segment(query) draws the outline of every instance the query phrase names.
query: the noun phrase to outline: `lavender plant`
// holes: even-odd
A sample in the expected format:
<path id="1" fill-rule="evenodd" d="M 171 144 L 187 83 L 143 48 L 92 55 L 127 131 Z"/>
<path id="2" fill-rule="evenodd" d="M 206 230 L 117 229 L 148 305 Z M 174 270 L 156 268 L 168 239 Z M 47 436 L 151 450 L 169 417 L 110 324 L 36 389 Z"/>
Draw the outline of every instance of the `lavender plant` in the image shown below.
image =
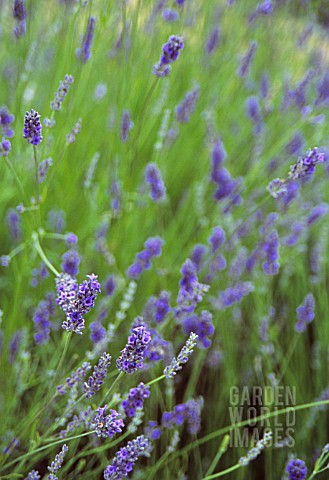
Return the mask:
<path id="1" fill-rule="evenodd" d="M 81 478 L 191 478 L 207 480 L 224 477 L 265 479 L 326 478 L 328 459 L 326 412 L 329 404 L 327 373 L 328 339 L 328 198 L 329 150 L 326 128 L 329 87 L 327 68 L 327 40 L 323 26 L 325 2 L 248 1 L 191 2 L 186 0 L 146 2 L 94 2 L 67 0 L 0 3 L 1 62 L 0 117 L 1 197 L 0 306 L 0 478 Z"/>

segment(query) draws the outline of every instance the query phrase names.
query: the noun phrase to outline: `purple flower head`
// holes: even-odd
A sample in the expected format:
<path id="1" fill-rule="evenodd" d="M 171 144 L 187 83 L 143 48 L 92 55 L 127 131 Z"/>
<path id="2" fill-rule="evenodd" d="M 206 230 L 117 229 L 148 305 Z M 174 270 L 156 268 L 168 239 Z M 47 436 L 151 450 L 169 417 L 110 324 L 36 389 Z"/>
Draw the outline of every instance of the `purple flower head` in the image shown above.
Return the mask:
<path id="1" fill-rule="evenodd" d="M 304 461 L 303 461 L 299 459 L 296 459 L 289 461 L 288 466 L 287 464 L 286 470 L 289 476 L 289 480 L 303 480 L 306 478 L 307 472 L 307 468 Z"/>
<path id="2" fill-rule="evenodd" d="M 154 302 L 154 320 L 158 323 L 162 322 L 166 317 L 169 312 L 171 311 L 170 302 L 170 293 L 166 291 L 162 291 Z"/>
<path id="3" fill-rule="evenodd" d="M 48 480 L 58 480 L 58 478 L 55 474 L 59 471 L 62 466 L 64 459 L 66 452 L 67 454 L 68 448 L 66 444 L 64 444 L 60 453 L 55 456 L 55 460 L 51 462 L 51 465 L 47 467 L 50 472 L 52 472 L 47 476 Z"/>
<path id="4" fill-rule="evenodd" d="M 116 456 L 112 463 L 105 469 L 104 474 L 104 480 L 121 480 L 122 478 L 126 478 L 130 474 L 134 467 L 134 465 L 138 459 L 143 453 L 148 451 L 151 445 L 149 439 L 141 435 L 135 439 L 128 442 L 126 447 L 122 447 L 116 454 Z"/>
<path id="5" fill-rule="evenodd" d="M 263 72 L 263 73 L 260 80 L 260 94 L 263 99 L 265 99 L 268 97 L 269 91 L 269 78 L 267 73 L 265 72 Z"/>
<path id="6" fill-rule="evenodd" d="M 159 170 L 155 163 L 150 163 L 146 166 L 145 173 L 145 180 L 147 183 L 149 188 L 150 194 L 151 199 L 156 202 L 165 198 L 166 194 L 166 189 Z"/>
<path id="7" fill-rule="evenodd" d="M 10 114 L 6 106 L 2 106 L 0 109 L 0 123 L 4 137 L 11 138 L 14 134 L 14 132 L 10 126 L 13 122 L 15 118 L 14 115 Z M 8 140 L 9 144 L 9 150 L 10 148 L 10 143 Z M 4 145 L 3 147 L 5 149 L 6 149 Z M 4 143 L 4 138 L 3 141 Z"/>
<path id="8" fill-rule="evenodd" d="M 164 371 L 164 375 L 168 378 L 172 378 L 176 375 L 178 371 L 182 369 L 182 365 L 188 362 L 189 357 L 193 352 L 196 345 L 198 336 L 193 332 L 191 332 L 185 344 L 182 348 L 180 352 L 177 357 L 173 357 L 171 363 L 165 367 Z"/>
<path id="9" fill-rule="evenodd" d="M 111 438 L 117 433 L 121 433 L 124 426 L 124 423 L 119 413 L 112 409 L 110 409 L 110 413 L 106 416 L 107 404 L 103 407 L 99 407 L 96 411 L 98 412 L 94 416 L 92 420 L 92 424 L 96 431 L 96 435 L 100 437 L 106 438 L 107 437 Z"/>
<path id="10" fill-rule="evenodd" d="M 96 21 L 94 17 L 90 16 L 92 17 L 89 17 L 88 22 L 87 29 L 83 39 L 82 46 L 82 47 L 76 50 L 76 55 L 80 58 L 83 63 L 85 63 L 90 59 L 92 55 L 91 50 L 92 43 L 94 38 L 94 33 Z"/>
<path id="11" fill-rule="evenodd" d="M 194 248 L 190 257 L 196 268 L 197 272 L 201 270 L 203 262 L 204 257 L 207 251 L 207 249 L 204 245 L 200 244 L 196 244 Z"/>
<path id="12" fill-rule="evenodd" d="M 263 268 L 264 272 L 268 275 L 275 275 L 278 273 L 280 265 L 278 262 L 279 258 L 279 254 L 280 242 L 278 234 L 276 230 L 272 230 L 267 237 L 263 245 L 263 252 L 265 256 L 265 261 L 263 264 Z"/>
<path id="13" fill-rule="evenodd" d="M 150 396 L 150 388 L 142 383 L 140 383 L 137 387 L 130 389 L 127 399 L 126 399 L 121 402 L 121 406 L 124 411 L 126 416 L 133 418 L 136 414 L 136 410 L 141 410 L 143 407 L 144 400 Z"/>
<path id="14" fill-rule="evenodd" d="M 176 35 L 173 35 L 169 37 L 169 40 L 162 47 L 162 53 L 160 57 L 160 61 L 153 66 L 153 73 L 157 76 L 165 76 L 169 75 L 170 71 L 170 64 L 175 61 L 176 61 L 179 55 L 181 50 L 183 49 L 184 45 L 182 38 Z"/>
<path id="15" fill-rule="evenodd" d="M 97 279 L 97 276 L 93 274 L 87 275 L 88 280 L 79 285 L 73 277 L 66 273 L 62 273 L 56 278 L 57 298 L 56 302 L 66 314 L 66 320 L 62 323 L 62 328 L 68 331 L 73 331 L 81 335 L 84 328 L 84 320 L 83 316 L 91 310 L 94 306 L 96 298 L 100 292 L 100 285 Z"/>
<path id="16" fill-rule="evenodd" d="M 64 272 L 74 277 L 76 275 L 79 273 L 79 265 L 81 260 L 78 254 L 75 250 L 70 250 L 66 252 L 65 252 L 62 257 L 63 263 L 62 261 L 61 267 Z"/>
<path id="17" fill-rule="evenodd" d="M 209 285 L 201 284 L 198 279 L 195 264 L 188 258 L 183 265 L 181 271 L 182 277 L 179 283 L 180 287 L 177 299 L 178 309 L 176 309 L 176 316 L 180 316 L 184 312 L 193 312 L 197 304 L 201 302 L 203 298 L 205 292 L 207 292 L 209 288 Z"/>
<path id="18" fill-rule="evenodd" d="M 36 470 L 32 470 L 32 471 L 28 473 L 27 478 L 26 476 L 25 480 L 40 480 L 41 478 L 41 477 L 38 471 Z"/>
<path id="19" fill-rule="evenodd" d="M 175 0 L 176 4 L 180 6 L 182 6 L 185 2 L 185 0 Z"/>
<path id="20" fill-rule="evenodd" d="M 20 216 L 15 209 L 9 209 L 6 216 L 7 223 L 9 228 L 10 234 L 14 242 L 18 242 L 21 238 L 21 218 Z"/>
<path id="21" fill-rule="evenodd" d="M 179 18 L 179 12 L 176 10 L 168 8 L 165 8 L 162 13 L 162 17 L 166 22 L 171 23 L 177 21 Z"/>
<path id="22" fill-rule="evenodd" d="M 93 373 L 84 384 L 84 393 L 88 399 L 89 398 L 94 395 L 98 391 L 99 391 L 104 382 L 109 367 L 111 363 L 111 356 L 105 352 L 104 352 L 100 358 L 98 364 L 94 367 L 94 371 Z"/>
<path id="23" fill-rule="evenodd" d="M 22 342 L 24 338 L 24 330 L 17 330 L 11 337 L 9 343 L 9 347 L 8 362 L 12 365 L 15 361 L 19 352 Z"/>
<path id="24" fill-rule="evenodd" d="M 195 106 L 199 96 L 200 87 L 197 85 L 192 91 L 188 92 L 184 98 L 179 105 L 175 108 L 175 112 L 176 120 L 181 123 L 188 123 L 190 119 L 191 115 L 195 109 Z"/>
<path id="25" fill-rule="evenodd" d="M 273 198 L 278 198 L 285 197 L 285 194 L 286 196 L 288 190 L 286 181 L 284 179 L 276 178 L 270 182 L 266 189 L 270 194 Z"/>
<path id="26" fill-rule="evenodd" d="M 204 309 L 199 316 L 195 314 L 186 317 L 182 319 L 181 326 L 184 334 L 188 336 L 191 332 L 195 332 L 198 336 L 197 343 L 200 348 L 209 348 L 211 344 L 210 338 L 214 333 L 214 326 L 212 320 L 213 317 L 211 313 L 205 310 Z"/>
<path id="27" fill-rule="evenodd" d="M 104 288 L 106 295 L 111 296 L 113 295 L 117 287 L 116 281 L 114 276 L 112 275 L 110 275 L 106 280 L 104 284 Z"/>
<path id="28" fill-rule="evenodd" d="M 11 143 L 8 139 L 4 138 L 2 138 L 2 140 L 0 144 L 0 156 L 7 156 L 9 153 L 11 149 Z"/>
<path id="29" fill-rule="evenodd" d="M 123 143 L 127 142 L 129 135 L 130 130 L 134 127 L 134 123 L 131 120 L 130 112 L 128 110 L 124 110 L 122 114 L 121 121 L 121 139 Z"/>
<path id="30" fill-rule="evenodd" d="M 145 436 L 151 440 L 158 440 L 161 436 L 162 433 L 161 428 L 158 423 L 157 421 L 149 421 L 148 424 L 148 426 L 144 428 L 144 432 Z"/>
<path id="31" fill-rule="evenodd" d="M 176 61 L 179 55 L 181 50 L 183 49 L 184 45 L 182 38 L 176 35 L 172 35 L 171 37 L 170 35 L 168 42 L 163 45 L 162 48 L 162 54 L 160 58 L 161 63 L 166 64 L 172 63 L 172 62 Z"/>
<path id="32" fill-rule="evenodd" d="M 0 258 L 0 265 L 4 267 L 8 267 L 11 261 L 11 257 L 8 255 L 2 255 Z"/>
<path id="33" fill-rule="evenodd" d="M 34 312 L 33 316 L 33 320 L 36 332 L 34 336 L 35 341 L 37 345 L 48 343 L 51 326 L 51 320 L 55 313 L 55 296 L 51 293 L 46 294 L 46 299 L 40 301 L 37 307 Z"/>
<path id="34" fill-rule="evenodd" d="M 255 134 L 257 135 L 261 133 L 263 124 L 261 108 L 259 100 L 259 98 L 255 95 L 248 98 L 245 103 L 246 111 L 247 116 L 252 120 L 255 126 Z"/>
<path id="35" fill-rule="evenodd" d="M 132 333 L 128 338 L 127 344 L 121 352 L 121 354 L 116 363 L 119 370 L 131 374 L 143 368 L 143 364 L 144 354 L 146 349 L 148 345 L 151 341 L 151 336 L 144 326 L 141 326 L 133 328 Z"/>
<path id="36" fill-rule="evenodd" d="M 257 9 L 258 13 L 262 15 L 269 15 L 272 13 L 273 9 L 272 1 L 270 0 L 262 0 L 264 1 L 260 4 L 258 4 Z"/>
<path id="37" fill-rule="evenodd" d="M 151 268 L 151 262 L 154 257 L 160 256 L 162 252 L 163 240 L 159 237 L 150 237 L 144 244 L 145 250 L 141 251 L 136 255 L 134 263 L 129 267 L 127 273 L 130 278 L 134 279 L 138 279 L 142 272 Z"/>
<path id="38" fill-rule="evenodd" d="M 78 384 L 83 382 L 83 380 L 87 373 L 91 368 L 91 366 L 89 362 L 84 362 L 81 367 L 80 367 L 75 371 L 73 371 L 70 377 L 66 378 L 65 384 L 57 386 L 57 394 L 62 395 L 66 394 L 68 389 L 72 389 L 74 387 Z"/>
<path id="39" fill-rule="evenodd" d="M 214 145 L 211 154 L 211 180 L 214 182 L 218 183 L 220 180 L 220 171 L 222 167 L 222 164 L 226 157 L 226 152 L 222 143 L 221 140 L 217 140 Z"/>
<path id="40" fill-rule="evenodd" d="M 60 82 L 60 86 L 55 94 L 54 100 L 50 104 L 51 109 L 57 111 L 59 111 L 64 100 L 68 92 L 70 87 L 74 80 L 72 76 L 73 75 L 66 74 L 63 81 Z"/>
<path id="41" fill-rule="evenodd" d="M 217 226 L 213 230 L 211 235 L 208 240 L 209 244 L 211 245 L 212 253 L 213 253 L 217 252 L 220 247 L 222 246 L 225 241 L 226 237 L 225 232 L 221 227 Z"/>
<path id="42" fill-rule="evenodd" d="M 314 173 L 316 165 L 324 162 L 324 153 L 318 153 L 318 150 L 315 146 L 312 150 L 308 150 L 307 154 L 303 157 L 299 157 L 296 163 L 290 167 L 290 171 L 288 177 L 289 180 L 297 180 L 307 175 L 311 175 Z"/>
<path id="43" fill-rule="evenodd" d="M 106 329 L 102 326 L 100 322 L 92 322 L 89 327 L 90 331 L 90 338 L 94 344 L 101 342 L 106 336 Z"/>
<path id="44" fill-rule="evenodd" d="M 24 120 L 23 138 L 33 145 L 37 145 L 42 142 L 42 137 L 41 133 L 42 129 L 42 125 L 40 121 L 40 116 L 37 111 L 31 108 L 30 112 L 26 112 Z"/>
<path id="45" fill-rule="evenodd" d="M 241 301 L 243 297 L 254 291 L 254 285 L 250 282 L 237 282 L 236 284 L 219 293 L 218 299 L 211 299 L 212 302 L 215 308 L 220 310 L 228 308 L 232 306 L 232 305 Z"/>
<path id="46" fill-rule="evenodd" d="M 38 181 L 39 183 L 43 183 L 45 180 L 49 169 L 53 164 L 52 158 L 49 157 L 41 162 L 38 167 Z"/>
<path id="47" fill-rule="evenodd" d="M 314 318 L 315 299 L 310 292 L 305 298 L 303 304 L 299 306 L 296 310 L 297 316 L 297 322 L 295 326 L 295 330 L 300 333 L 305 331 L 308 324 L 312 322 Z"/>
<path id="48" fill-rule="evenodd" d="M 242 57 L 242 60 L 238 71 L 238 75 L 243 78 L 246 77 L 249 71 L 258 46 L 257 42 L 253 40 L 250 44 L 249 49 L 246 54 Z"/>
<path id="49" fill-rule="evenodd" d="M 214 27 L 209 36 L 205 45 L 205 50 L 208 55 L 211 55 L 216 49 L 219 43 L 220 36 L 220 32 L 218 27 Z"/>
<path id="50" fill-rule="evenodd" d="M 162 423 L 163 427 L 171 429 L 175 426 L 181 426 L 186 421 L 188 425 L 188 430 L 190 434 L 195 435 L 199 431 L 201 424 L 201 419 L 200 421 L 202 406 L 203 408 L 203 400 L 201 396 L 198 400 L 191 399 L 185 403 L 176 405 L 173 411 L 169 412 L 164 412 L 162 416 Z"/>
<path id="51" fill-rule="evenodd" d="M 24 0 L 14 0 L 13 13 L 13 17 L 20 22 L 26 19 L 27 15 L 27 11 L 26 9 Z"/>
<path id="52" fill-rule="evenodd" d="M 313 208 L 308 216 L 307 221 L 308 226 L 310 226 L 314 224 L 320 217 L 327 214 L 328 212 L 328 204 L 324 203 L 321 203 Z"/>
<path id="53" fill-rule="evenodd" d="M 66 237 L 65 240 L 68 245 L 74 245 L 78 243 L 78 238 L 74 233 L 70 232 L 69 232 L 64 236 Z"/>

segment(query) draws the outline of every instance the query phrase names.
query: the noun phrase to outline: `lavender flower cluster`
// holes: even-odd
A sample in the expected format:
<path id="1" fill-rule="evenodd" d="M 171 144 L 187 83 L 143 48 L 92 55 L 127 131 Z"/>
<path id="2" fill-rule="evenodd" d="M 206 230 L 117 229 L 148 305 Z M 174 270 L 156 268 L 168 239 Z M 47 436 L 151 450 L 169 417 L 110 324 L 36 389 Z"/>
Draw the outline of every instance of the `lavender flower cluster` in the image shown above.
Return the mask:
<path id="1" fill-rule="evenodd" d="M 170 64 L 177 60 L 181 50 L 183 49 L 184 45 L 182 38 L 176 35 L 171 35 L 168 41 L 162 47 L 162 53 L 159 62 L 153 65 L 152 73 L 158 77 L 163 77 L 168 76 L 171 70 L 171 66 Z"/>
<path id="2" fill-rule="evenodd" d="M 137 387 L 130 389 L 127 399 L 126 399 L 121 402 L 121 406 L 126 416 L 131 418 L 136 415 L 136 410 L 142 409 L 143 407 L 144 400 L 150 396 L 150 387 L 146 386 L 141 382 Z"/>
<path id="3" fill-rule="evenodd" d="M 112 464 L 107 467 L 104 472 L 104 480 L 119 480 L 127 477 L 132 470 L 136 462 L 140 456 L 148 452 L 151 444 L 149 440 L 142 435 L 135 439 L 128 442 L 126 446 L 121 448 L 116 454 L 116 456 Z"/>
<path id="4" fill-rule="evenodd" d="M 95 305 L 95 301 L 100 291 L 100 285 L 97 279 L 97 276 L 93 274 L 87 275 L 88 280 L 79 285 L 73 277 L 66 273 L 61 273 L 56 279 L 57 296 L 56 303 L 66 314 L 66 320 L 62 323 L 62 328 L 68 331 L 74 331 L 75 333 L 82 334 L 82 331 L 85 327 L 83 315 L 89 312 Z"/>
<path id="5" fill-rule="evenodd" d="M 117 367 L 119 370 L 129 374 L 133 374 L 135 372 L 143 368 L 143 360 L 146 348 L 151 341 L 151 336 L 148 330 L 144 326 L 140 326 L 133 329 L 131 334 L 128 338 L 127 346 L 121 351 L 120 357 L 116 360 Z"/>

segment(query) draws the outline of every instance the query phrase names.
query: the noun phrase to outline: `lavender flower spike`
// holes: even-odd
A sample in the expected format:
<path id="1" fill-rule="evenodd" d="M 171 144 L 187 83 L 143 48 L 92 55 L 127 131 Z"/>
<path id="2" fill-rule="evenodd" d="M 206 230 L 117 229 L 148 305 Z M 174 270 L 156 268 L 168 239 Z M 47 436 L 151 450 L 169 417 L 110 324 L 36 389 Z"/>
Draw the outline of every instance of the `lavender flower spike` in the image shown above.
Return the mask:
<path id="1" fill-rule="evenodd" d="M 110 414 L 106 415 L 105 413 L 107 409 L 107 404 L 103 407 L 99 407 L 97 410 L 97 414 L 93 417 L 92 423 L 95 428 L 97 436 L 105 438 L 108 437 L 113 437 L 117 433 L 121 433 L 124 426 L 124 422 L 120 417 L 121 415 L 113 409 L 110 410 Z"/>
<path id="2" fill-rule="evenodd" d="M 94 395 L 98 391 L 99 391 L 104 382 L 105 377 L 106 377 L 108 369 L 111 363 L 111 356 L 105 352 L 104 352 L 100 359 L 98 363 L 94 368 L 93 375 L 85 382 L 84 387 L 84 392 L 88 399 L 89 398 Z"/>
<path id="3" fill-rule="evenodd" d="M 290 170 L 288 178 L 290 180 L 295 180 L 299 179 L 304 176 L 313 174 L 315 170 L 315 166 L 320 163 L 323 163 L 325 158 L 325 153 L 318 153 L 318 150 L 315 146 L 313 149 L 308 151 L 305 157 L 299 157 L 297 161 L 294 165 L 290 167 Z"/>
<path id="4" fill-rule="evenodd" d="M 84 320 L 83 315 L 87 313 L 94 307 L 96 298 L 100 292 L 100 285 L 97 279 L 97 276 L 93 274 L 87 275 L 88 280 L 79 285 L 78 285 L 74 277 L 66 273 L 62 273 L 55 279 L 57 290 L 57 298 L 56 302 L 66 314 L 66 320 L 62 323 L 62 328 L 68 331 L 73 331 L 81 335 L 84 328 Z"/>
<path id="5" fill-rule="evenodd" d="M 297 317 L 298 321 L 295 325 L 295 330 L 300 333 L 304 332 L 306 330 L 307 324 L 312 322 L 315 316 L 314 312 L 315 304 L 315 300 L 312 294 L 310 292 L 305 298 L 304 303 L 296 309 Z"/>
<path id="6" fill-rule="evenodd" d="M 164 371 L 164 375 L 168 378 L 173 378 L 178 371 L 182 369 L 182 364 L 188 363 L 188 358 L 193 352 L 197 342 L 196 341 L 198 337 L 194 332 L 191 332 L 189 337 L 179 354 L 177 358 L 173 358 L 170 365 L 167 366 Z"/>
<path id="7" fill-rule="evenodd" d="M 42 125 L 40 121 L 40 116 L 37 111 L 31 108 L 30 112 L 26 112 L 24 120 L 23 136 L 27 141 L 33 145 L 37 145 L 42 142 L 42 137 L 41 133 L 42 129 Z"/>
<path id="8" fill-rule="evenodd" d="M 144 326 L 140 326 L 133 329 L 131 334 L 128 339 L 128 342 L 124 349 L 121 352 L 121 356 L 117 360 L 117 367 L 119 370 L 129 374 L 131 374 L 135 372 L 139 369 L 143 368 L 143 359 L 145 351 L 148 345 L 151 341 L 151 337 L 150 332 L 146 330 Z"/>
<path id="9" fill-rule="evenodd" d="M 94 17 L 90 16 L 88 21 L 87 30 L 84 36 L 81 48 L 77 49 L 76 54 L 80 58 L 83 63 L 85 63 L 90 59 L 92 55 L 91 50 L 91 46 L 93 41 L 94 35 L 95 25 L 96 21 Z"/>
<path id="10" fill-rule="evenodd" d="M 289 476 L 289 480 L 303 480 L 306 478 L 307 474 L 307 468 L 304 461 L 303 461 L 299 459 L 294 459 L 290 461 L 289 460 L 288 466 L 287 464 L 286 470 Z"/>
<path id="11" fill-rule="evenodd" d="M 48 466 L 48 469 L 51 473 L 47 476 L 48 480 L 58 480 L 58 479 L 57 475 L 55 475 L 62 466 L 64 459 L 66 452 L 67 454 L 68 448 L 66 444 L 64 444 L 60 453 L 55 456 L 55 460 L 51 462 L 51 466 Z"/>
<path id="12" fill-rule="evenodd" d="M 68 92 L 70 87 L 74 80 L 72 75 L 66 74 L 63 81 L 60 82 L 60 86 L 55 94 L 54 100 L 50 104 L 51 109 L 54 110 L 59 111 L 64 100 Z"/>
<path id="13" fill-rule="evenodd" d="M 120 480 L 127 477 L 132 470 L 139 456 L 143 455 L 144 452 L 147 452 L 150 446 L 150 440 L 142 435 L 135 439 L 128 442 L 126 447 L 122 447 L 116 454 L 116 456 L 111 465 L 106 468 L 104 472 L 104 480 Z"/>
<path id="14" fill-rule="evenodd" d="M 159 170 L 155 163 L 150 163 L 146 166 L 145 173 L 145 179 L 149 187 L 151 199 L 155 202 L 161 200 L 165 197 L 166 193 L 166 189 Z"/>
<path id="15" fill-rule="evenodd" d="M 152 73 L 157 76 L 160 77 L 168 76 L 171 69 L 170 64 L 176 60 L 184 46 L 182 38 L 176 35 L 171 35 L 167 43 L 162 46 L 162 53 L 160 57 L 160 61 L 157 64 L 153 65 Z"/>

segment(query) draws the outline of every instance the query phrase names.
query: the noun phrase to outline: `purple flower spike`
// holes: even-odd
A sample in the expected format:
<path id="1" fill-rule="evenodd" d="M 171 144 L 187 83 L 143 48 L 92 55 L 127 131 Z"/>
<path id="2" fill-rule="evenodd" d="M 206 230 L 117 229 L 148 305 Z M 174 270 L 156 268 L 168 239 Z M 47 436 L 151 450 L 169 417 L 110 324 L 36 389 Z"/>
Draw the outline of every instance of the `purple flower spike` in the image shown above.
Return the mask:
<path id="1" fill-rule="evenodd" d="M 120 480 L 127 477 L 133 469 L 134 465 L 138 459 L 139 456 L 143 455 L 143 452 L 148 450 L 150 446 L 150 440 L 142 435 L 135 439 L 128 442 L 126 447 L 122 447 L 116 454 L 115 458 L 112 463 L 105 469 L 104 474 L 104 480 Z"/>
<path id="2" fill-rule="evenodd" d="M 145 351 L 148 345 L 151 341 L 151 337 L 150 333 L 146 330 L 144 326 L 140 326 L 133 329 L 131 334 L 128 338 L 128 342 L 124 349 L 121 352 L 121 356 L 117 360 L 117 367 L 119 370 L 129 374 L 133 374 L 135 372 L 139 369 L 143 368 L 143 360 Z"/>
<path id="3" fill-rule="evenodd" d="M 162 53 L 160 57 L 160 61 L 153 66 L 153 74 L 159 77 L 168 76 L 170 72 L 170 64 L 176 60 L 184 46 L 182 38 L 176 35 L 169 36 L 169 41 L 162 46 Z"/>
<path id="4" fill-rule="evenodd" d="M 145 179 L 148 185 L 150 192 L 150 196 L 153 201 L 156 202 L 163 199 L 166 195 L 166 189 L 159 170 L 155 163 L 150 163 L 146 166 L 145 173 Z"/>
<path id="5" fill-rule="evenodd" d="M 84 392 L 87 398 L 89 398 L 94 395 L 98 391 L 99 391 L 104 382 L 109 367 L 111 363 L 111 356 L 105 352 L 100 358 L 98 364 L 94 367 L 94 371 L 93 373 L 84 384 Z"/>
<path id="6" fill-rule="evenodd" d="M 41 133 L 42 129 L 42 125 L 40 121 L 40 116 L 37 111 L 31 108 L 30 112 L 26 112 L 24 120 L 23 136 L 27 141 L 33 145 L 37 145 L 42 142 L 42 137 Z"/>
<path id="7" fill-rule="evenodd" d="M 310 292 L 305 298 L 304 303 L 296 309 L 297 317 L 298 320 L 295 326 L 295 330 L 300 333 L 305 331 L 308 323 L 312 322 L 315 316 L 314 312 L 315 304 L 315 300 L 312 294 Z"/>
<path id="8" fill-rule="evenodd" d="M 137 409 L 141 410 L 143 407 L 144 400 L 150 396 L 150 388 L 141 383 L 135 388 L 130 389 L 128 396 L 128 398 L 122 401 L 121 405 L 127 417 L 133 418 L 136 414 Z"/>
<path id="9" fill-rule="evenodd" d="M 107 409 L 107 405 L 103 406 L 105 407 L 100 407 L 96 410 L 97 414 L 93 418 L 92 423 L 95 428 L 97 436 L 105 438 L 108 437 L 113 437 L 117 433 L 121 433 L 124 426 L 124 423 L 119 413 L 112 409 L 110 409 L 110 414 L 106 415 L 105 413 Z"/>
<path id="10" fill-rule="evenodd" d="M 88 21 L 87 30 L 84 36 L 81 48 L 77 49 L 76 54 L 81 60 L 84 64 L 85 63 L 90 59 L 92 55 L 91 51 L 91 47 L 94 37 L 94 33 L 96 21 L 94 17 L 90 16 Z"/>
<path id="11" fill-rule="evenodd" d="M 307 468 L 304 461 L 303 461 L 299 459 L 295 459 L 290 461 L 289 460 L 288 466 L 287 464 L 286 471 L 287 471 L 289 476 L 289 480 L 303 480 L 306 478 L 307 472 Z"/>
<path id="12" fill-rule="evenodd" d="M 66 273 L 62 273 L 55 279 L 57 290 L 57 297 L 56 302 L 66 314 L 66 320 L 62 323 L 62 328 L 68 331 L 73 331 L 82 335 L 82 330 L 85 328 L 83 315 L 89 312 L 94 307 L 96 298 L 100 292 L 100 285 L 97 279 L 97 276 L 93 274 L 87 275 L 88 280 L 79 285 L 78 285 L 74 277 Z"/>
<path id="13" fill-rule="evenodd" d="M 151 237 L 146 241 L 144 245 L 145 249 L 137 254 L 134 262 L 128 269 L 127 273 L 130 278 L 134 279 L 138 279 L 142 272 L 151 268 L 151 262 L 153 258 L 160 256 L 162 251 L 163 241 L 160 237 Z"/>

